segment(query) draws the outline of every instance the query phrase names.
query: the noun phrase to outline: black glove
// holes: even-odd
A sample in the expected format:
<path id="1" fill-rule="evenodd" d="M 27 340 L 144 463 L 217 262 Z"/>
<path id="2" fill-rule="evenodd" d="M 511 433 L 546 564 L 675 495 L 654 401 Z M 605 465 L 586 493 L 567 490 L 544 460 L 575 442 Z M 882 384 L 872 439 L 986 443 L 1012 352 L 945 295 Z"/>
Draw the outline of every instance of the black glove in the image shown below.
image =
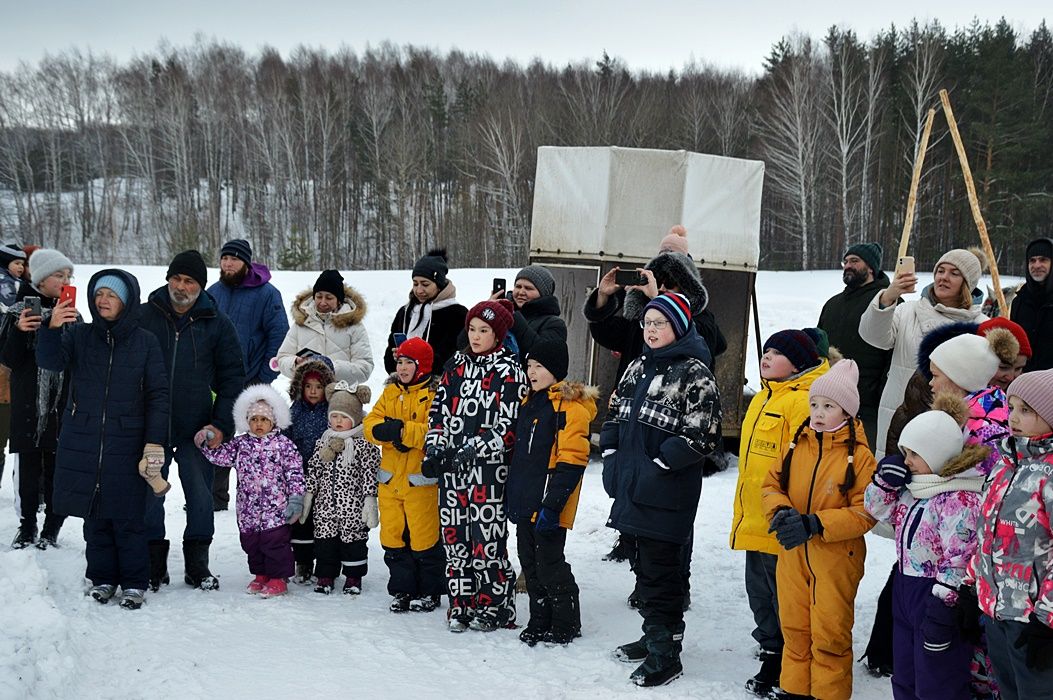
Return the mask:
<path id="1" fill-rule="evenodd" d="M 383 422 L 374 426 L 372 433 L 374 439 L 383 442 L 392 442 L 401 438 L 403 427 L 403 421 L 398 419 L 390 418 L 385 418 Z"/>
<path id="2" fill-rule="evenodd" d="M 904 460 L 903 456 L 897 454 L 884 457 L 879 463 L 877 469 L 877 473 L 888 486 L 898 489 L 911 481 L 911 473 Z"/>
<path id="3" fill-rule="evenodd" d="M 452 455 L 452 469 L 459 472 L 467 471 L 475 462 L 477 457 L 478 451 L 473 442 L 467 442 Z"/>
<path id="4" fill-rule="evenodd" d="M 957 627 L 957 612 L 955 608 L 947 605 L 940 599 L 930 594 L 926 602 L 926 613 L 921 625 L 924 650 L 928 652 L 944 652 L 950 649 L 956 635 Z"/>
<path id="5" fill-rule="evenodd" d="M 421 465 L 421 474 L 429 478 L 438 478 L 449 470 L 449 457 L 451 450 L 447 450 L 434 446 L 428 448 L 426 452 L 426 456 Z"/>
<path id="6" fill-rule="evenodd" d="M 787 509 L 791 512 L 779 519 L 773 517 L 774 529 L 778 541 L 787 551 L 803 544 L 821 531 L 821 523 L 815 514 L 801 515 L 794 509 Z"/>
<path id="7" fill-rule="evenodd" d="M 982 644 L 982 626 L 980 622 L 981 611 L 979 607 L 978 599 L 974 588 L 962 584 L 958 590 L 958 602 L 955 609 L 957 614 L 957 624 L 963 639 L 974 646 Z"/>
<path id="8" fill-rule="evenodd" d="M 400 439 L 396 439 L 392 444 L 395 449 L 402 453 L 406 453 L 410 452 L 412 448 L 407 446 L 402 443 Z"/>
<path id="9" fill-rule="evenodd" d="M 1026 647 L 1026 664 L 1029 669 L 1036 671 L 1047 671 L 1053 668 L 1053 630 L 1041 622 L 1036 615 L 1032 613 L 1026 626 L 1014 646 L 1018 649 Z"/>

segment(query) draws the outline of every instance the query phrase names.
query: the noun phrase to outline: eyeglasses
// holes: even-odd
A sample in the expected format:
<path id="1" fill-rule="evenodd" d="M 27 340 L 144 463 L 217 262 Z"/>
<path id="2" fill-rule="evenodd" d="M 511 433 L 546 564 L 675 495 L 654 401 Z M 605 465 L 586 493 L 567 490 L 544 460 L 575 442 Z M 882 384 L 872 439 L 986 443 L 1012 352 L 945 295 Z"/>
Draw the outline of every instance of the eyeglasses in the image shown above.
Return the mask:
<path id="1" fill-rule="evenodd" d="M 67 283 L 72 282 L 74 278 L 72 274 L 69 273 L 64 270 L 60 270 L 48 276 L 51 278 L 55 278 L 56 280 L 60 280 Z"/>
<path id="2" fill-rule="evenodd" d="M 644 329 L 650 327 L 660 331 L 669 326 L 670 322 L 667 320 L 640 320 L 640 327 Z"/>

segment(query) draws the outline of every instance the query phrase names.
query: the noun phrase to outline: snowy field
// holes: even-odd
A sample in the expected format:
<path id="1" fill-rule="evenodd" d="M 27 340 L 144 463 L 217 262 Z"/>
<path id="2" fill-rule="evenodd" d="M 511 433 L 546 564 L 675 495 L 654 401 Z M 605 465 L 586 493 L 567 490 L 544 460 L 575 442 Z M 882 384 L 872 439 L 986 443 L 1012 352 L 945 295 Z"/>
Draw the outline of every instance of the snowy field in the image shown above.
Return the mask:
<path id="1" fill-rule="evenodd" d="M 6 546 L 16 529 L 10 457 L 0 492 L 0 698 L 88 698 L 311 697 L 322 693 L 367 698 L 496 697 L 565 698 L 632 696 L 649 693 L 678 698 L 746 699 L 743 683 L 760 667 L 753 657 L 752 618 L 744 595 L 742 554 L 727 547 L 736 474 L 734 467 L 706 480 L 695 528 L 692 593 L 683 657 L 685 676 L 670 686 L 652 691 L 637 689 L 626 681 L 634 667 L 611 659 L 610 650 L 640 636 L 640 616 L 624 604 L 634 582 L 627 565 L 600 561 L 616 537 L 605 525 L 610 503 L 602 488 L 598 462 L 587 470 L 575 528 L 568 538 L 567 555 L 581 589 L 583 637 L 566 648 L 525 647 L 514 632 L 449 634 L 443 612 L 394 614 L 387 612 L 386 573 L 376 530 L 370 534 L 370 568 L 361 597 L 323 596 L 293 584 L 285 598 L 262 600 L 242 592 L 250 577 L 239 543 L 234 510 L 218 513 L 210 569 L 221 578 L 221 591 L 205 593 L 183 585 L 180 533 L 185 522 L 181 489 L 175 487 L 166 501 L 172 581 L 135 613 L 85 598 L 84 548 L 78 519 L 68 519 L 59 540 L 60 549 L 11 551 Z M 842 289 L 839 271 L 760 274 L 757 282 L 763 336 L 782 328 L 814 325 L 824 300 Z M 365 320 L 378 361 L 391 319 L 408 294 L 410 272 L 351 272 L 345 280 L 364 294 L 371 308 Z M 867 570 L 856 604 L 855 653 L 858 658 L 866 644 L 876 600 L 894 558 L 891 541 L 869 536 Z M 468 306 L 484 297 L 494 276 L 513 278 L 516 270 L 453 270 L 459 299 Z M 889 680 L 871 678 L 857 663 L 853 698 L 876 700 L 891 697 Z M 313 283 L 316 273 L 278 272 L 273 277 L 286 302 Z M 164 283 L 164 267 L 133 267 L 145 294 Z M 84 287 L 98 266 L 78 266 L 79 307 L 84 309 Z M 751 384 L 758 385 L 752 340 L 747 373 Z M 380 362 L 371 380 L 376 395 L 384 378 Z M 519 596 L 520 624 L 526 623 L 527 599 Z M 720 304 L 719 292 L 711 290 L 711 304 Z"/>

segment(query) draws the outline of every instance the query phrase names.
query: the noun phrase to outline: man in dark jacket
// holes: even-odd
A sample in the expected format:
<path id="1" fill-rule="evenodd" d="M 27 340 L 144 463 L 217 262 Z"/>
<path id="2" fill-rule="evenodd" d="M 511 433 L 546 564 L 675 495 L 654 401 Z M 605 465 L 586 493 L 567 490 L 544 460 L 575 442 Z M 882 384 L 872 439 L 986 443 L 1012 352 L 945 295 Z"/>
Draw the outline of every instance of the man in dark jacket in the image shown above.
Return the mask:
<path id="1" fill-rule="evenodd" d="M 229 318 L 218 309 L 212 296 L 203 291 L 207 276 L 206 266 L 199 252 L 191 250 L 175 255 L 167 271 L 168 284 L 154 291 L 143 305 L 140 325 L 157 336 L 164 356 L 169 383 L 171 406 L 163 474 L 167 480 L 169 466 L 174 457 L 179 466 L 180 481 L 186 499 L 187 521 L 183 536 L 186 584 L 208 590 L 218 588 L 218 581 L 208 570 L 208 554 L 214 531 L 212 492 L 214 468 L 193 444 L 193 435 L 202 428 L 212 435 L 207 444 L 214 449 L 234 433 L 232 405 L 244 386 L 244 369 L 237 333 Z M 169 543 L 165 538 L 163 498 L 147 497 L 146 521 L 151 560 L 150 587 L 155 590 L 168 581 L 167 558 Z"/>
<path id="2" fill-rule="evenodd" d="M 252 250 L 245 239 L 234 239 L 225 243 L 221 249 L 220 280 L 208 288 L 219 310 L 230 318 L 237 332 L 242 352 L 246 384 L 270 384 L 279 374 L 270 367 L 270 359 L 274 358 L 288 331 L 288 322 L 280 292 L 269 281 L 272 274 L 264 264 L 252 262 Z M 229 503 L 230 467 L 217 467 L 213 489 L 214 510 L 227 510 Z"/>
<path id="3" fill-rule="evenodd" d="M 1025 367 L 1024 372 L 1053 368 L 1053 284 L 1051 270 L 1053 263 L 1053 238 L 1038 238 L 1029 243 L 1026 250 L 1027 266 L 1026 281 L 1018 291 L 1015 300 L 1011 303 L 1010 319 L 1024 328 L 1033 350 L 1033 355 Z"/>
<path id="4" fill-rule="evenodd" d="M 861 243 L 848 247 L 843 259 L 843 279 L 845 290 L 826 301 L 816 326 L 826 332 L 830 345 L 838 348 L 844 357 L 854 360 L 860 370 L 858 387 L 860 399 L 859 417 L 863 425 L 871 449 L 876 450 L 878 407 L 890 364 L 892 351 L 877 348 L 865 342 L 859 334 L 859 319 L 876 294 L 890 285 L 890 280 L 881 268 L 882 248 L 876 243 Z"/>

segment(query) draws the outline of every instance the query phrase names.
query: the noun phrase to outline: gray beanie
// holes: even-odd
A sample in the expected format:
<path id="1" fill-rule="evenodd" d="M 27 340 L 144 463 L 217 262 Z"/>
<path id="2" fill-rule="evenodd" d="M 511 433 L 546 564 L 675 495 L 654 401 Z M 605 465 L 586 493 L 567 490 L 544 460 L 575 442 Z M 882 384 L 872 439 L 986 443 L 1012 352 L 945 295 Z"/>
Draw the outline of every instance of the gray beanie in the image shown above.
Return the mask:
<path id="1" fill-rule="evenodd" d="M 40 248 L 32 254 L 30 262 L 31 281 L 34 286 L 39 286 L 46 278 L 63 269 L 69 269 L 72 275 L 74 264 L 62 253 L 54 249 Z"/>
<path id="2" fill-rule="evenodd" d="M 546 268 L 539 265 L 530 265 L 518 271 L 515 280 L 525 279 L 535 286 L 542 296 L 552 296 L 555 291 L 555 280 L 553 276 Z"/>

